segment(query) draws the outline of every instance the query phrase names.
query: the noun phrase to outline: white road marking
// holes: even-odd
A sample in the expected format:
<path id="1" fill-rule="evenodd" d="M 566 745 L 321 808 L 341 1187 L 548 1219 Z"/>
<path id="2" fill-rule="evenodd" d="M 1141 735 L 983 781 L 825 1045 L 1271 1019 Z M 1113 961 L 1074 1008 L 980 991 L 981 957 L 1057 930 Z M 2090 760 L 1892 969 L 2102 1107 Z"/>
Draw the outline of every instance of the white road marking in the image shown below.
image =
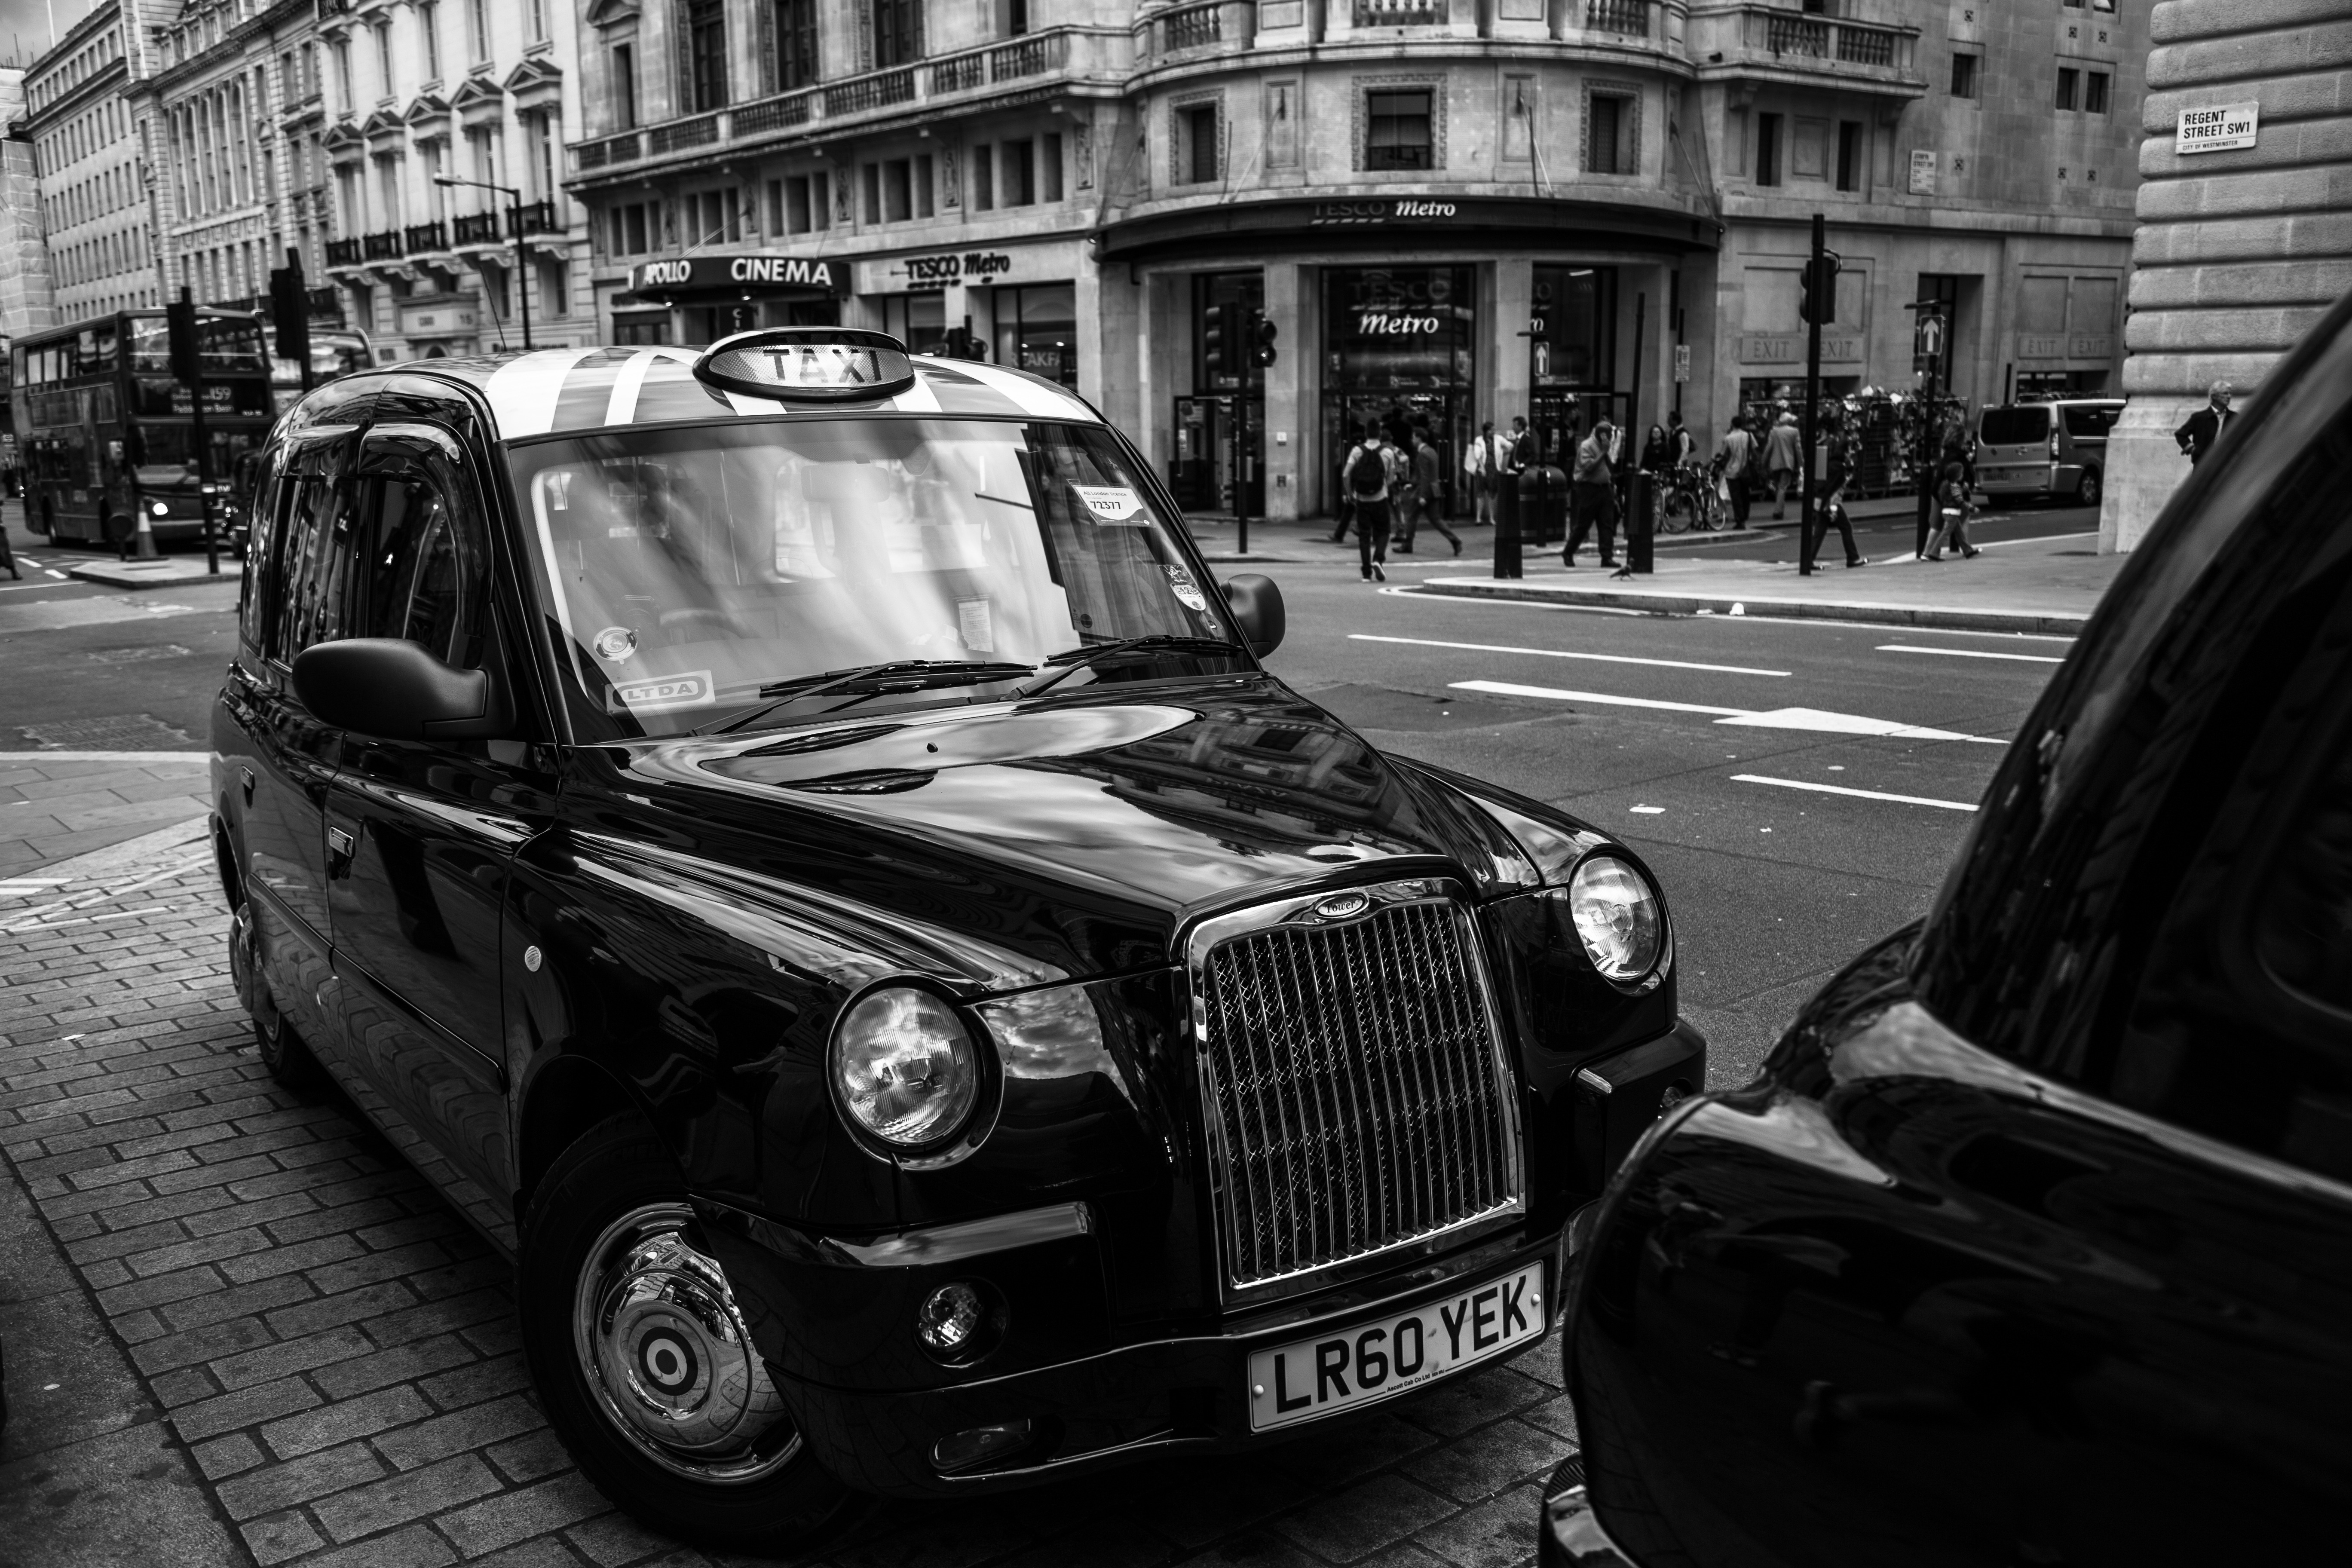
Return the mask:
<path id="1" fill-rule="evenodd" d="M 1665 808 L 1645 805 L 1636 805 L 1628 809 L 1633 814 L 1654 815 L 1663 814 Z"/>
<path id="2" fill-rule="evenodd" d="M 1724 673 L 1785 678 L 1792 672 L 1785 670 L 1646 658 L 1497 645 L 1488 645 L 1366 634 L 1349 634 L 1349 639 L 1472 651 L 1491 652 Z"/>
<path id="3" fill-rule="evenodd" d="M 1843 734 L 1853 734 L 2008 745 L 2005 738 L 1981 736 L 1806 708 L 1755 710 L 1486 680 L 1451 682 L 1448 689 L 1475 690 L 1495 694 L 1714 715 L 1719 724 Z"/>
<path id="4" fill-rule="evenodd" d="M 1995 651 L 1909 645 L 1880 645 L 1874 651 L 1935 655 L 2057 664 L 2063 663 L 2063 657 L 2008 653 Z"/>
<path id="5" fill-rule="evenodd" d="M 1744 773 L 1731 776 L 1732 781 L 1895 803 L 1969 812 L 1975 812 L 1979 807 L 1973 804 L 1773 777 Z"/>
<path id="6" fill-rule="evenodd" d="M 62 581 L 68 580 L 66 573 L 51 568 L 43 568 L 48 576 Z"/>

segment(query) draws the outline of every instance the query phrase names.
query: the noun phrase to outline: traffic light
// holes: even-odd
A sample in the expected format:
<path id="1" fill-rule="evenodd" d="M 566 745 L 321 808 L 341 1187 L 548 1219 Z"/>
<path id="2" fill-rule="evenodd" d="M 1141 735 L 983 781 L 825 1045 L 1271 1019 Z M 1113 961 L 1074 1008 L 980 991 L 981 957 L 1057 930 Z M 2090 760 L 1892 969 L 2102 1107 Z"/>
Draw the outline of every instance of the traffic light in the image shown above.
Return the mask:
<path id="1" fill-rule="evenodd" d="M 1211 380 L 1238 374 L 1241 333 L 1238 330 L 1241 309 L 1237 305 L 1221 303 L 1211 306 L 1206 312 L 1202 343 L 1203 369 Z"/>
<path id="2" fill-rule="evenodd" d="M 192 384 L 200 379 L 201 366 L 197 336 L 195 310 L 189 288 L 183 286 L 179 300 L 166 304 L 168 367 L 173 377 L 181 383 Z"/>
<path id="3" fill-rule="evenodd" d="M 1254 312 L 1252 333 L 1253 341 L 1252 363 L 1256 368 L 1264 369 L 1275 363 L 1277 357 L 1275 342 L 1278 335 L 1277 327 L 1261 311 Z"/>
<path id="4" fill-rule="evenodd" d="M 1840 270 L 1840 258 L 1836 253 L 1824 250 L 1820 257 L 1808 261 L 1800 273 L 1800 318 L 1801 321 L 1829 323 L 1836 318 L 1836 282 Z"/>
<path id="5" fill-rule="evenodd" d="M 269 272 L 269 293 L 277 357 L 305 365 L 310 361 L 309 299 L 297 252 L 289 250 L 289 266 Z"/>

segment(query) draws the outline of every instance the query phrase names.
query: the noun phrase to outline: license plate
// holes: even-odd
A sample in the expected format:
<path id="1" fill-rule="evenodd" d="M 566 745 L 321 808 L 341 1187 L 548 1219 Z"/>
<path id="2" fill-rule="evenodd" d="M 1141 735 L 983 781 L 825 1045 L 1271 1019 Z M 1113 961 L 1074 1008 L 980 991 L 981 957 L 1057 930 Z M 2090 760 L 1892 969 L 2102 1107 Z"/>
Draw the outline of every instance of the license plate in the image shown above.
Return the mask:
<path id="1" fill-rule="evenodd" d="M 1252 1431 L 1264 1431 L 1328 1415 L 1386 1399 L 1540 1338 L 1547 1320 L 1541 1307 L 1542 1265 L 1538 1263 L 1400 1314 L 1360 1321 L 1328 1334 L 1255 1352 L 1249 1362 L 1249 1400 Z"/>

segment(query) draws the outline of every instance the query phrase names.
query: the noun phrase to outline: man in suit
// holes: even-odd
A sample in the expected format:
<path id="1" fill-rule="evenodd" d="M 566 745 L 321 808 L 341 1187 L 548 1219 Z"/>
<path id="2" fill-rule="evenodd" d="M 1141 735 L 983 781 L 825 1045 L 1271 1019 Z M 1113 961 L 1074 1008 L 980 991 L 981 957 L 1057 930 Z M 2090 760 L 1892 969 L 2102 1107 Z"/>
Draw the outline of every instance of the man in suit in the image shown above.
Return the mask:
<path id="1" fill-rule="evenodd" d="M 2193 466 L 2200 463 L 2216 443 L 2226 426 L 2235 416 L 2231 405 L 2234 389 L 2227 380 L 2213 382 L 2209 391 L 2209 404 L 2190 416 L 2176 431 L 2176 440 Z"/>

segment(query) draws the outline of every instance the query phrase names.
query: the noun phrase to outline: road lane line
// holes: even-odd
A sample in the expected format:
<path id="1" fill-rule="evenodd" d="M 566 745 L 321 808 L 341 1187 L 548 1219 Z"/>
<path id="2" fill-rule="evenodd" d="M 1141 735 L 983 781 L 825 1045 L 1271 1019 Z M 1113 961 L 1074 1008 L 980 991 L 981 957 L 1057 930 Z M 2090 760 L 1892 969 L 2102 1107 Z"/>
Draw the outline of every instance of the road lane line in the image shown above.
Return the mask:
<path id="1" fill-rule="evenodd" d="M 1471 680 L 1449 683 L 1449 689 L 1473 690 L 1494 694 L 1528 697 L 1723 716 L 1747 717 L 1750 710 L 1745 710 L 1484 680 Z"/>
<path id="2" fill-rule="evenodd" d="M 1349 634 L 1349 640 L 1531 656 L 1724 673 L 1785 678 L 1792 673 L 1787 670 L 1635 657 L 1510 646 L 1490 645 L 1367 634 Z"/>
<path id="3" fill-rule="evenodd" d="M 1449 682 L 1449 689 L 1474 690 L 1486 693 L 1713 715 L 1718 724 L 1829 733 L 2009 745 L 2006 738 L 1975 735 L 1848 714 L 1798 707 L 1757 710 L 1485 680 Z"/>
<path id="4" fill-rule="evenodd" d="M 2063 663 L 2063 657 L 2010 653 L 1992 651 L 1911 645 L 1879 645 L 1874 651 L 1935 655 L 2042 663 L 2054 665 Z"/>
<path id="5" fill-rule="evenodd" d="M 1769 776 L 1743 773 L 1730 776 L 1733 781 L 1887 802 L 1975 813 L 1979 806 L 1973 804 L 1786 779 Z"/>

